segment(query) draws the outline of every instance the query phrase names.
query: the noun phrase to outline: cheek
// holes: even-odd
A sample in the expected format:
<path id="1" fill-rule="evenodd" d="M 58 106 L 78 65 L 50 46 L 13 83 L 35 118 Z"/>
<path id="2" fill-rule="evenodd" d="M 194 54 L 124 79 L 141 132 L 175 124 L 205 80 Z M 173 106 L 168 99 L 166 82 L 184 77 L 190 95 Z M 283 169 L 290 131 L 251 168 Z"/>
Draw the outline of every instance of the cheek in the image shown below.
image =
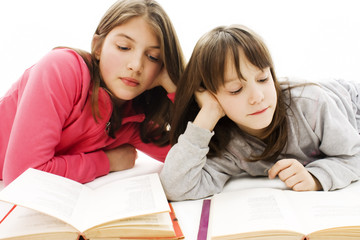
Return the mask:
<path id="1" fill-rule="evenodd" d="M 159 75 L 161 68 L 161 66 L 157 65 L 153 64 L 155 65 L 150 66 L 147 68 L 146 69 L 145 76 L 147 84 L 147 85 L 151 85 L 155 80 L 158 75 Z"/>
<path id="2" fill-rule="evenodd" d="M 224 111 L 227 116 L 234 121 L 236 119 L 241 116 L 244 109 L 242 106 L 243 106 L 242 101 L 239 97 L 237 97 L 231 96 L 233 97 L 228 97 L 220 99 L 218 99 L 218 100 Z"/>
<path id="3" fill-rule="evenodd" d="M 108 75 L 112 73 L 115 73 L 117 69 L 121 68 L 121 63 L 125 62 L 121 59 L 121 57 L 113 53 L 115 52 L 111 51 L 103 51 L 100 57 L 100 65 L 99 65 L 101 73 L 104 75 Z"/>
<path id="4" fill-rule="evenodd" d="M 276 105 L 277 103 L 277 94 L 276 89 L 274 85 L 274 84 L 269 88 L 268 88 L 269 90 L 267 91 L 267 95 L 270 100 L 271 98 L 272 103 Z"/>

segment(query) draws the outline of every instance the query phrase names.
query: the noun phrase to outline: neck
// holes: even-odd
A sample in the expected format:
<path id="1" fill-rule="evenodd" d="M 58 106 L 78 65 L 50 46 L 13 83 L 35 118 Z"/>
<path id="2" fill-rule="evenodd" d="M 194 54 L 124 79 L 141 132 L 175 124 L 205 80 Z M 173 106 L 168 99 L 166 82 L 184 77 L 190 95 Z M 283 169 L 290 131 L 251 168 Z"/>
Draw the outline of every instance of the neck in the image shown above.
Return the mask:
<path id="1" fill-rule="evenodd" d="M 124 100 L 118 98 L 112 94 L 112 92 L 104 86 L 102 88 L 108 93 L 111 99 L 114 103 L 115 105 L 119 107 L 123 105 L 123 104 L 128 101 Z"/>

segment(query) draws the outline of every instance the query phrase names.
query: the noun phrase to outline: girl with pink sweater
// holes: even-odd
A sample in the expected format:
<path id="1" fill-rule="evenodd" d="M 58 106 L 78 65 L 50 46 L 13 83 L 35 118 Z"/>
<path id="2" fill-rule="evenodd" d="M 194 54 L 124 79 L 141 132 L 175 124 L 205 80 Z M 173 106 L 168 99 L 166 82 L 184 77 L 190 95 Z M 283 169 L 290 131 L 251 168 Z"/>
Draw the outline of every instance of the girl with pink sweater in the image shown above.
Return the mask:
<path id="1" fill-rule="evenodd" d="M 20 78 L 0 100 L 0 177 L 6 186 L 29 167 L 53 173 L 84 183 L 88 182 L 111 171 L 118 171 L 133 167 L 136 156 L 136 148 L 160 161 L 164 161 L 169 148 L 168 130 L 171 115 L 173 94 L 176 89 L 176 83 L 184 68 L 183 55 L 173 26 L 167 15 L 159 4 L 152 0 L 126 0 L 115 2 L 104 15 L 93 36 L 91 53 L 76 49 L 58 48 L 51 51 L 34 65 L 25 71 Z"/>

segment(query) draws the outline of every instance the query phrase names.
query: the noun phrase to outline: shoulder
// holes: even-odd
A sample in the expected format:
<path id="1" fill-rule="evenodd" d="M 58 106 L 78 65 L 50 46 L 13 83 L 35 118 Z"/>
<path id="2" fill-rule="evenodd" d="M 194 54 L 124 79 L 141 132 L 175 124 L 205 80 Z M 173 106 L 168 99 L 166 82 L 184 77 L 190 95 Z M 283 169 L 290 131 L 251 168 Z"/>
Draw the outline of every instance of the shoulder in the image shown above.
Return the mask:
<path id="1" fill-rule="evenodd" d="M 27 78 L 27 88 L 31 86 L 38 91 L 52 92 L 56 97 L 61 98 L 73 99 L 72 102 L 84 95 L 87 95 L 91 84 L 90 72 L 83 58 L 74 50 L 66 48 L 58 48 L 50 51 L 35 64 L 29 70 Z"/>
<path id="2" fill-rule="evenodd" d="M 42 67 L 48 67 L 49 69 L 58 68 L 62 68 L 62 70 L 70 69 L 75 70 L 75 69 L 82 70 L 88 70 L 88 68 L 84 60 L 75 50 L 67 48 L 55 48 L 46 54 L 35 66 Z"/>
<path id="3" fill-rule="evenodd" d="M 294 115 L 298 119 L 305 118 L 308 123 L 314 127 L 317 121 L 321 121 L 322 122 L 326 120 L 333 121 L 335 116 L 338 120 L 343 117 L 348 120 L 355 121 L 354 112 L 353 112 L 351 99 L 347 90 L 340 83 L 340 82 L 334 79 L 326 79 L 328 80 L 314 81 L 290 81 L 290 92 L 284 90 L 285 101 L 289 106 L 289 115 Z"/>
<path id="4" fill-rule="evenodd" d="M 90 84 L 90 72 L 88 67 L 84 60 L 75 50 L 67 48 L 57 48 L 52 50 L 48 53 L 36 64 L 35 64 L 31 70 L 32 74 L 39 76 L 44 81 L 50 77 L 52 82 L 56 82 L 60 83 L 67 85 L 79 84 L 81 85 L 85 84 L 86 85 Z"/>
<path id="5" fill-rule="evenodd" d="M 286 91 L 284 91 L 285 100 L 291 98 L 291 102 L 300 103 L 304 103 L 312 104 L 316 103 L 319 104 L 323 103 L 325 104 L 329 104 L 333 103 L 337 105 L 346 105 L 351 104 L 351 98 L 349 92 L 346 88 L 346 85 L 335 79 L 329 79 L 318 81 L 309 81 L 295 78 L 291 79 L 287 78 L 287 81 L 281 81 L 282 89 L 290 89 L 290 94 L 286 94 Z"/>
<path id="6" fill-rule="evenodd" d="M 326 103 L 330 100 L 331 101 L 333 93 L 326 88 L 319 82 L 293 78 L 287 78 L 286 81 L 282 80 L 281 85 L 284 93 L 285 101 L 292 105 L 296 105 L 301 106 L 312 109 L 319 104 Z M 287 88 L 290 91 L 286 91 Z"/>
<path id="7" fill-rule="evenodd" d="M 323 113 L 328 111 L 328 104 L 330 104 L 328 95 L 322 87 L 316 83 L 298 79 L 290 79 L 281 87 L 284 89 L 289 89 L 289 91 L 283 90 L 285 101 L 288 106 L 289 107 L 287 111 L 290 123 L 293 122 L 300 125 L 305 124 L 305 121 L 313 130 L 319 116 L 324 116 Z"/>
<path id="8" fill-rule="evenodd" d="M 319 93 L 323 92 L 322 86 L 315 82 L 297 78 L 284 78 L 279 81 L 283 90 L 289 89 L 291 94 L 292 99 L 296 98 L 317 99 L 317 95 L 313 94 L 315 93 Z"/>

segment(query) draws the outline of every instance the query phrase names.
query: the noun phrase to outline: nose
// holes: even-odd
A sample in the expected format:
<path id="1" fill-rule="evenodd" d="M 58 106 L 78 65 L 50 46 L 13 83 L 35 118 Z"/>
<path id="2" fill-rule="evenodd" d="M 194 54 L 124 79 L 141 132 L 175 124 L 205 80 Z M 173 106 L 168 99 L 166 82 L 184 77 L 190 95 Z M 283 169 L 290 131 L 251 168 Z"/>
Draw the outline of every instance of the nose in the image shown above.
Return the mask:
<path id="1" fill-rule="evenodd" d="M 128 69 L 136 72 L 141 72 L 142 70 L 143 65 L 143 61 L 142 56 L 138 53 L 133 53 L 135 54 L 131 55 L 129 60 L 127 66 Z"/>
<path id="2" fill-rule="evenodd" d="M 249 90 L 249 95 L 248 100 L 251 105 L 257 104 L 263 101 L 264 97 L 264 96 L 263 92 L 260 87 L 255 84 L 251 86 Z"/>

